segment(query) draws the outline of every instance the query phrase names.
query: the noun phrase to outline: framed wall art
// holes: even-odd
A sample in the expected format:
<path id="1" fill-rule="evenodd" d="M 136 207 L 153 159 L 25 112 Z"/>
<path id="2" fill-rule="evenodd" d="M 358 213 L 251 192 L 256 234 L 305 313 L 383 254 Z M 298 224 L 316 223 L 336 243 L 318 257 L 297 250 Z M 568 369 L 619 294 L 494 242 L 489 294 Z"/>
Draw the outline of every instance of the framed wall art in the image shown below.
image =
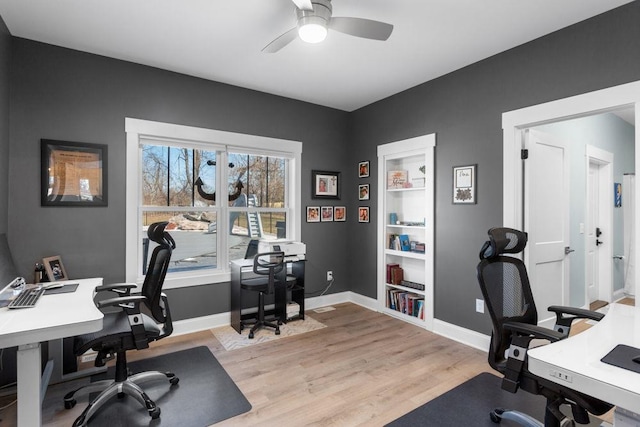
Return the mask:
<path id="1" fill-rule="evenodd" d="M 453 193 L 452 195 L 454 204 L 476 204 L 476 185 L 477 165 L 458 166 L 453 167 Z"/>
<path id="2" fill-rule="evenodd" d="M 107 206 L 107 145 L 94 144 L 41 139 L 41 206 Z"/>
<path id="3" fill-rule="evenodd" d="M 369 207 L 359 207 L 358 210 L 358 219 L 360 223 L 367 223 L 370 221 L 369 218 Z"/>
<path id="4" fill-rule="evenodd" d="M 312 198 L 317 199 L 340 199 L 340 172 L 312 170 Z"/>
<path id="5" fill-rule="evenodd" d="M 306 212 L 307 223 L 308 222 L 320 222 L 320 207 L 318 206 L 308 206 Z"/>
<path id="6" fill-rule="evenodd" d="M 369 200 L 369 184 L 360 184 L 358 190 L 358 199 L 361 200 Z"/>
<path id="7" fill-rule="evenodd" d="M 334 217 L 334 213 L 333 206 L 322 206 L 321 209 L 321 221 L 324 222 L 332 222 Z"/>
<path id="8" fill-rule="evenodd" d="M 342 222 L 346 221 L 346 207 L 344 206 L 335 206 L 334 209 L 334 221 L 338 222 Z"/>
<path id="9" fill-rule="evenodd" d="M 369 177 L 369 161 L 361 161 L 363 162 L 359 162 L 358 170 L 358 174 L 359 178 Z"/>

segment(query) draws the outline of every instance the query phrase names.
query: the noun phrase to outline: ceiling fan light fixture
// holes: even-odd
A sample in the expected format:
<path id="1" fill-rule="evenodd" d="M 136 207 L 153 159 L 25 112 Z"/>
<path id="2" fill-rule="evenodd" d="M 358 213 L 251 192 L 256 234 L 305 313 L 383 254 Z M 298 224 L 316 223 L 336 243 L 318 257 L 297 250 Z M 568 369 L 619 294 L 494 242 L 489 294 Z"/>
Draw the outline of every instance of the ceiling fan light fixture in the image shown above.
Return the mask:
<path id="1" fill-rule="evenodd" d="M 327 33 L 327 23 L 323 18 L 316 16 L 308 16 L 299 20 L 298 27 L 298 34 L 302 40 L 308 43 L 319 43 L 326 39 Z"/>

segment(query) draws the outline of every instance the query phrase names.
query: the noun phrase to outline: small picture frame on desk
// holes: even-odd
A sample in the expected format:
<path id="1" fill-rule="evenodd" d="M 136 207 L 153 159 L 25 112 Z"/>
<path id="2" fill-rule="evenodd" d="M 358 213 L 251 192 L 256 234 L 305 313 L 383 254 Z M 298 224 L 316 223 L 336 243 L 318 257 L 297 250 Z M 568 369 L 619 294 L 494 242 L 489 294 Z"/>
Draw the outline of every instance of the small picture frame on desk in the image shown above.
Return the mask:
<path id="1" fill-rule="evenodd" d="M 50 282 L 69 280 L 60 256 L 53 256 L 51 257 L 43 258 L 44 267 Z"/>

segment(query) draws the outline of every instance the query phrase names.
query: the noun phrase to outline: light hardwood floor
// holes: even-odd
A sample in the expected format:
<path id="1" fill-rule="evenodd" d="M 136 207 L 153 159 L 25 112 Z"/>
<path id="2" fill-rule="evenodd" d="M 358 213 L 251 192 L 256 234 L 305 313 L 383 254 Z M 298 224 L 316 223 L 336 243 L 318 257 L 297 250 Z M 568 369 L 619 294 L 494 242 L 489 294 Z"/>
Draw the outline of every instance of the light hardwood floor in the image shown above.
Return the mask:
<path id="1" fill-rule="evenodd" d="M 227 352 L 210 331 L 166 338 L 145 351 L 129 353 L 130 361 L 203 345 L 210 349 L 252 405 L 251 411 L 217 424 L 223 426 L 382 426 L 451 389 L 481 372 L 492 372 L 487 362 L 485 353 L 393 318 L 350 303 L 334 305 L 336 310 L 323 313 L 308 311 L 308 315 L 325 324 L 328 328 Z M 43 426 L 69 426 L 86 405 L 81 399 L 73 410 L 64 410 L 62 395 L 75 387 L 77 382 L 49 386 L 43 409 Z M 0 413 L 1 426 L 15 426 L 15 405 Z"/>
<path id="2" fill-rule="evenodd" d="M 346 302 L 335 306 L 336 310 L 323 313 L 309 311 L 308 315 L 325 324 L 328 328 L 227 352 L 210 331 L 166 338 L 143 352 L 130 352 L 130 361 L 201 345 L 208 346 L 252 405 L 251 411 L 217 424 L 223 426 L 382 426 L 483 371 L 490 372 L 485 353 L 442 337 L 388 316 Z M 73 410 L 64 410 L 62 396 L 75 385 L 67 383 L 49 387 L 43 411 L 43 426 L 69 426 L 86 405 L 81 399 Z M 3 426 L 16 417 L 14 408 L 2 414 Z"/>

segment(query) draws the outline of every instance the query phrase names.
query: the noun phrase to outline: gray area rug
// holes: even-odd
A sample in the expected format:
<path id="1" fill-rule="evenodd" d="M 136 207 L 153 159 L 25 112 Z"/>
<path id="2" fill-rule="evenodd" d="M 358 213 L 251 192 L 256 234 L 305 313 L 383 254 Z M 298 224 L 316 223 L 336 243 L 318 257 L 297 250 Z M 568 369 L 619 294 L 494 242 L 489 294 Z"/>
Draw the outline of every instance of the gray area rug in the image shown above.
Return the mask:
<path id="1" fill-rule="evenodd" d="M 389 427 L 414 427 L 418 426 L 441 427 L 451 427 L 470 426 L 479 427 L 514 426 L 513 421 L 503 420 L 499 425 L 490 421 L 489 412 L 496 408 L 514 409 L 525 413 L 539 420 L 543 420 L 546 401 L 544 397 L 521 391 L 514 394 L 501 389 L 501 378 L 488 373 L 482 373 L 440 396 L 388 424 Z M 592 416 L 593 422 L 588 425 L 599 426 L 601 422 Z"/>
<path id="2" fill-rule="evenodd" d="M 164 381 L 146 384 L 143 388 L 161 409 L 160 419 L 152 420 L 145 409 L 136 401 L 128 396 L 122 399 L 115 398 L 94 415 L 89 422 L 89 426 L 107 427 L 158 426 L 204 427 L 251 410 L 251 405 L 207 347 L 202 346 L 139 361 L 129 363 L 130 371 L 134 373 L 150 370 L 173 371 L 180 380 L 178 384 L 171 387 L 168 381 Z M 113 372 L 111 368 L 107 374 L 108 378 L 113 378 Z M 86 405 L 85 401 L 79 401 L 77 405 Z"/>

